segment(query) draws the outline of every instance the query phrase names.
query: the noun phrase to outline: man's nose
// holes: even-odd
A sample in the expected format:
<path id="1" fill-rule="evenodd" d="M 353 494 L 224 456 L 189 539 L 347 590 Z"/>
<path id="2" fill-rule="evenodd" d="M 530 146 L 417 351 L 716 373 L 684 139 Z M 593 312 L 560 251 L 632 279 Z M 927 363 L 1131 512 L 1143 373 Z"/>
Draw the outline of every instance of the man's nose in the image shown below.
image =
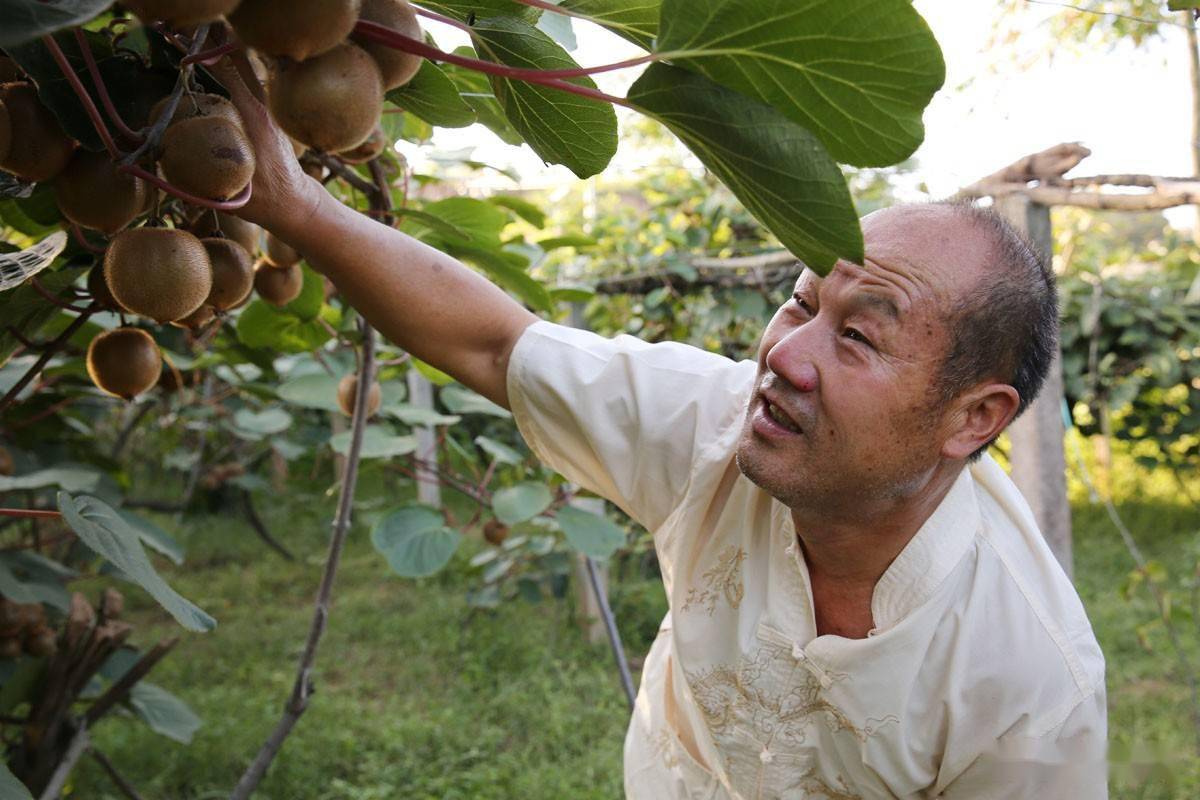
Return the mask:
<path id="1" fill-rule="evenodd" d="M 805 332 L 805 327 L 815 327 L 811 325 L 797 327 L 774 344 L 767 353 L 766 364 L 771 371 L 788 382 L 799 392 L 814 392 L 819 386 L 819 373 L 813 357 L 814 338 Z"/>

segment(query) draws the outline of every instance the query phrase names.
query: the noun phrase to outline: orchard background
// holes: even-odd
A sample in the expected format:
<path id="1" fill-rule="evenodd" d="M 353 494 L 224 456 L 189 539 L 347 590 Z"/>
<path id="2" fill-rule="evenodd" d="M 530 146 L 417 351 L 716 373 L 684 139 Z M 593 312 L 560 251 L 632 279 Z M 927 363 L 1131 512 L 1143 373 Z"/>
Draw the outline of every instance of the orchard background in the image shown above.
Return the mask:
<path id="1" fill-rule="evenodd" d="M 581 557 L 608 568 L 608 598 L 634 678 L 666 608 L 650 536 L 612 508 L 598 507 L 531 457 L 508 413 L 380 338 L 297 253 L 235 216 L 252 192 L 253 154 L 225 86 L 236 79 L 260 93 L 293 141 L 299 163 L 341 201 L 470 263 L 542 316 L 603 333 L 685 341 L 743 359 L 795 276 L 784 250 L 819 270 L 862 255 L 858 213 L 931 194 L 915 159 L 929 102 L 970 88 L 947 78 L 942 46 L 908 0 L 562 0 L 443 0 L 439 2 L 129 2 L 0 0 L 0 585 L 0 798 L 538 798 L 619 796 L 627 703 L 608 645 L 589 636 Z M 1055 213 L 1055 267 L 1060 276 L 1068 468 L 1074 515 L 1075 579 L 1108 660 L 1113 797 L 1170 798 L 1200 793 L 1200 548 L 1197 537 L 1200 445 L 1200 316 L 1196 238 L 1179 217 L 1065 209 Z M 1181 37 L 1196 52 L 1192 14 L 1149 0 L 1112 0 L 1052 12 L 1052 41 L 1095 53 L 1156 51 Z M 1013 0 L 996 10 L 989 52 L 966 75 L 1031 71 L 1048 54 L 1029 47 L 1030 4 Z M 572 53 L 602 30 L 619 37 L 621 60 L 579 64 Z M 566 169 L 530 181 L 530 158 Z M 477 149 L 445 151 L 446 134 Z M 495 157 L 501 142 L 525 159 Z M 1012 158 L 984 159 L 979 175 Z"/>

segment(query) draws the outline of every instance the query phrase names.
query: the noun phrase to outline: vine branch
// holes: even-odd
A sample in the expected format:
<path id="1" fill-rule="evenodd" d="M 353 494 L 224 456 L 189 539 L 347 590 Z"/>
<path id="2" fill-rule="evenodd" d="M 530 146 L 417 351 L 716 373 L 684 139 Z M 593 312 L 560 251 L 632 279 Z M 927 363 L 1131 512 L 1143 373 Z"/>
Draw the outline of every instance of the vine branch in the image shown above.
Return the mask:
<path id="1" fill-rule="evenodd" d="M 37 374 L 41 371 L 55 353 L 60 350 L 83 325 L 99 307 L 94 301 L 85 311 L 77 316 L 67 328 L 47 346 L 34 364 L 0 400 L 0 411 L 4 410 L 13 403 L 18 395 L 33 378 Z"/>

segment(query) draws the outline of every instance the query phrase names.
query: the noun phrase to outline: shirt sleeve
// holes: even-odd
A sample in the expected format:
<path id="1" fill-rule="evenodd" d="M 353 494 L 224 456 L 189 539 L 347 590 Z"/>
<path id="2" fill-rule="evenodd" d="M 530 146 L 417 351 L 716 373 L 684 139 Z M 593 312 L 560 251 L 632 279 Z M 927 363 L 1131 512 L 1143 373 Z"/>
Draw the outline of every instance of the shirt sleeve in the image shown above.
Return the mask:
<path id="1" fill-rule="evenodd" d="M 741 425 L 746 399 L 756 371 L 754 361 L 739 362 L 679 343 L 647 343 L 628 335 L 606 338 L 593 333 L 540 321 L 526 328 L 510 355 L 507 377 L 508 395 L 516 423 L 526 442 L 543 462 L 572 481 L 614 502 L 634 519 L 653 531 L 661 525 L 685 496 L 693 470 L 705 448 L 733 425 Z"/>
<path id="2" fill-rule="evenodd" d="M 982 754 L 937 797 L 946 800 L 1023 800 L 1027 798 L 1093 798 L 1103 800 L 1108 797 L 1106 693 L 1102 687 L 1077 705 L 1061 725 L 1040 737 L 1014 733 L 1000 737 L 993 749 Z"/>

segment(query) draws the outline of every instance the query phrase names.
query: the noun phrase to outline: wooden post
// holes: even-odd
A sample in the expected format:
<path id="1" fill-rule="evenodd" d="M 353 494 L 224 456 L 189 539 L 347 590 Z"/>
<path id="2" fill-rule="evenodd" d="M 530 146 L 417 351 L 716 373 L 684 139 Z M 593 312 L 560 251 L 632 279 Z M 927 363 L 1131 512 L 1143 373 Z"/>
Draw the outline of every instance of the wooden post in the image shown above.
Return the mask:
<path id="1" fill-rule="evenodd" d="M 433 384 L 415 369 L 410 369 L 407 374 L 407 382 L 410 404 L 416 407 L 433 410 Z M 440 508 L 440 486 L 437 479 L 436 473 L 418 463 L 416 467 L 418 496 L 419 502 L 435 507 Z M 436 463 L 438 455 L 436 430 L 433 425 L 413 428 L 418 445 L 414 455 L 425 462 Z"/>
<path id="2" fill-rule="evenodd" d="M 1064 428 L 1062 411 L 1063 385 L 1060 348 L 1056 347 L 1054 359 L 1038 398 L 1008 429 L 1011 446 L 1012 479 L 1031 507 L 1039 528 L 1068 577 L 1073 577 L 1071 513 L 1066 490 L 1066 468 L 1064 452 Z M 995 208 L 1029 239 L 1049 265 L 1052 251 L 1051 225 L 1049 207 L 1032 202 L 1022 194 L 1012 194 L 995 199 Z"/>

